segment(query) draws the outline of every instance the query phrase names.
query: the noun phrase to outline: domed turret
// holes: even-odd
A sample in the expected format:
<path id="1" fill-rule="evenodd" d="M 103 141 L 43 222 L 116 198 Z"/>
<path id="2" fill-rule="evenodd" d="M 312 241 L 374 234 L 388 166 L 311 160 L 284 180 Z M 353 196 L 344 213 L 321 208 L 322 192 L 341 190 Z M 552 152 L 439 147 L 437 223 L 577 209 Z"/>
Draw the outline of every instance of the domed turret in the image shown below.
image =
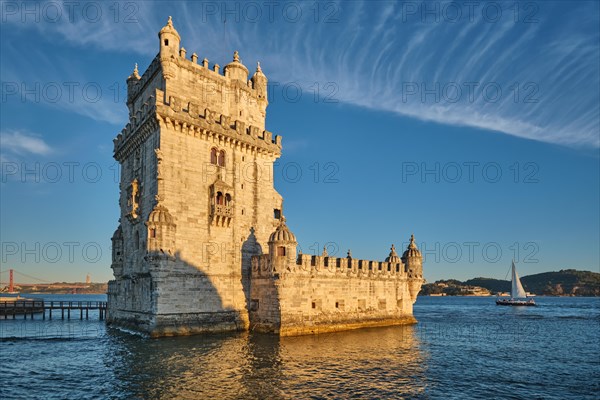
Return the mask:
<path id="1" fill-rule="evenodd" d="M 176 64 L 180 56 L 179 52 L 180 36 L 173 26 L 172 19 L 170 15 L 167 24 L 160 31 L 158 35 L 160 39 L 160 49 L 159 56 L 163 76 L 166 81 L 164 89 L 166 99 L 169 99 L 170 93 L 170 88 L 168 82 L 170 79 L 174 78 L 177 71 Z"/>
<path id="2" fill-rule="evenodd" d="M 275 270 L 284 268 L 286 264 L 294 263 L 296 258 L 296 251 L 297 243 L 295 235 L 290 231 L 285 222 L 285 217 L 282 216 L 279 224 L 273 233 L 270 235 L 268 243 L 269 247 L 269 253 L 273 261 L 274 259 L 274 266 Z"/>
<path id="3" fill-rule="evenodd" d="M 112 262 L 111 267 L 116 278 L 122 275 L 123 262 L 123 232 L 120 224 L 114 233 L 111 240 L 112 242 Z"/>
<path id="4" fill-rule="evenodd" d="M 130 81 L 135 82 L 139 80 L 141 78 L 139 74 L 138 68 L 138 64 L 136 62 L 133 72 L 127 79 L 128 84 Z"/>
<path id="5" fill-rule="evenodd" d="M 129 109 L 130 115 L 133 114 L 133 107 L 132 100 L 138 84 L 141 78 L 138 72 L 138 67 L 137 62 L 131 75 L 126 79 L 127 87 L 127 104 Z"/>
<path id="6" fill-rule="evenodd" d="M 246 84 L 248 77 L 249 72 L 247 68 L 242 63 L 239 57 L 238 51 L 234 51 L 233 61 L 224 67 L 224 72 L 225 76 L 231 79 L 240 81 L 244 84 Z"/>
<path id="7" fill-rule="evenodd" d="M 257 67 L 255 72 L 253 76 L 252 77 L 252 81 L 255 85 L 258 82 L 265 82 L 266 84 L 267 79 L 263 72 L 262 71 L 260 64 L 260 62 L 257 62 Z"/>
<path id="8" fill-rule="evenodd" d="M 112 245 L 113 255 L 113 262 L 122 260 L 123 235 L 123 234 L 121 226 L 120 224 L 119 226 L 115 231 L 111 239 L 113 246 Z"/>
<path id="9" fill-rule="evenodd" d="M 257 94 L 259 103 L 261 107 L 261 112 L 266 116 L 266 108 L 268 104 L 267 92 L 267 86 L 268 82 L 267 78 L 262 71 L 260 64 L 258 61 L 256 71 L 251 79 L 253 88 Z"/>
<path id="10" fill-rule="evenodd" d="M 161 224 L 173 225 L 174 223 L 173 218 L 166 207 L 158 203 L 157 205 L 150 214 L 148 219 L 148 223 Z"/>
<path id="11" fill-rule="evenodd" d="M 174 219 L 166 207 L 159 202 L 150 214 L 146 223 L 148 230 L 148 252 L 159 252 L 165 256 L 173 254 L 175 239 L 175 231 L 176 225 Z"/>
<path id="12" fill-rule="evenodd" d="M 388 263 L 396 264 L 401 262 L 400 258 L 396 252 L 395 247 L 392 243 L 391 250 L 388 256 L 385 260 L 385 262 L 390 262 Z"/>
<path id="13" fill-rule="evenodd" d="M 405 265 L 405 269 L 408 275 L 409 280 L 408 284 L 409 288 L 409 292 L 413 303 L 415 302 L 423 281 L 422 272 L 422 256 L 415 242 L 414 235 L 411 235 L 411 239 L 406 251 L 403 253 L 402 260 Z"/>
<path id="14" fill-rule="evenodd" d="M 168 53 L 170 55 L 177 55 L 179 51 L 180 37 L 177 31 L 174 27 L 172 22 L 172 18 L 173 17 L 169 16 L 167 24 L 159 31 L 158 35 L 160 39 L 160 54 Z"/>
<path id="15" fill-rule="evenodd" d="M 281 217 L 280 222 L 275 231 L 270 235 L 269 239 L 269 243 L 282 242 L 286 243 L 291 242 L 297 243 L 295 235 L 292 233 L 285 223 L 285 217 Z"/>
<path id="16" fill-rule="evenodd" d="M 421 258 L 421 253 L 417 247 L 414 239 L 414 235 L 411 235 L 410 243 L 409 244 L 406 251 L 403 254 L 402 258 L 405 259 L 412 257 L 416 257 Z"/>

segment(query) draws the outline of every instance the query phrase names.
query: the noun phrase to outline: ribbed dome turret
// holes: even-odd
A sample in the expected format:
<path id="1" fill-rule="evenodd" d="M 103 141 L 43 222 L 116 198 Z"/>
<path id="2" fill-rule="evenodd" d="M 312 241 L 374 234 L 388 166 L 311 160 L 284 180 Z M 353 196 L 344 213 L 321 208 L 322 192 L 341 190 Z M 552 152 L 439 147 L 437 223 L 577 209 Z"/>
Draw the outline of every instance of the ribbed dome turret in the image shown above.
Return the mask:
<path id="1" fill-rule="evenodd" d="M 249 71 L 245 65 L 240 60 L 238 51 L 234 51 L 233 61 L 225 66 L 224 69 L 225 76 L 229 77 L 232 79 L 240 80 L 245 84 L 248 78 Z"/>
<path id="2" fill-rule="evenodd" d="M 414 239 L 414 235 L 411 235 L 410 243 L 409 244 L 406 251 L 403 254 L 402 258 L 407 259 L 405 258 L 412 257 L 421 257 L 421 253 L 417 247 L 417 246 Z"/>
<path id="3" fill-rule="evenodd" d="M 172 21 L 172 17 L 170 16 L 169 15 L 167 24 L 160 30 L 158 34 L 160 38 L 163 34 L 171 34 L 173 35 L 178 39 L 176 40 L 180 41 L 180 36 L 177 31 L 174 27 Z"/>
<path id="4" fill-rule="evenodd" d="M 123 234 L 122 229 L 120 224 L 119 226 L 115 231 L 112 237 L 112 241 L 119 240 L 123 240 Z"/>
<path id="5" fill-rule="evenodd" d="M 137 63 L 136 62 L 134 69 L 132 73 L 127 79 L 128 83 L 131 80 L 136 80 L 136 81 L 140 79 L 141 78 L 139 74 L 138 67 Z"/>
<path id="6" fill-rule="evenodd" d="M 290 230 L 285 223 L 285 217 L 282 216 L 279 224 L 274 232 L 270 235 L 269 239 L 269 243 L 280 242 L 296 242 L 296 238 L 294 234 Z"/>
<path id="7" fill-rule="evenodd" d="M 267 78 L 266 77 L 262 71 L 260 64 L 260 62 L 257 62 L 257 67 L 255 72 L 253 76 L 252 75 L 252 80 L 255 84 L 259 79 L 263 79 L 266 81 Z"/>
<path id="8" fill-rule="evenodd" d="M 401 262 L 400 258 L 396 252 L 395 247 L 392 243 L 391 250 L 388 257 L 385 260 L 385 262 L 395 263 L 399 263 Z"/>
<path id="9" fill-rule="evenodd" d="M 160 224 L 165 224 L 174 225 L 174 220 L 166 207 L 160 204 L 157 204 L 149 215 L 148 220 L 149 223 Z"/>

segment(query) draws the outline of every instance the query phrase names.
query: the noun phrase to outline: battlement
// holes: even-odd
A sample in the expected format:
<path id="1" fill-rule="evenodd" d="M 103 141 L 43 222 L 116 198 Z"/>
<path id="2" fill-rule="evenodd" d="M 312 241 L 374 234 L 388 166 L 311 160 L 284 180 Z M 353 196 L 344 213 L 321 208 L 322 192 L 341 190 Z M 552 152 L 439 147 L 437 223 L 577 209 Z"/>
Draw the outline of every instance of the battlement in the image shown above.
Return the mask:
<path id="1" fill-rule="evenodd" d="M 273 262 L 272 255 L 266 254 L 265 255 L 255 256 L 252 259 L 252 272 L 254 277 L 270 277 L 276 274 L 280 277 L 287 274 L 318 276 L 334 276 L 338 277 L 342 275 L 350 277 L 376 278 L 380 279 L 385 278 L 389 279 L 414 278 L 420 279 L 423 276 L 418 272 L 409 270 L 407 265 L 403 263 L 394 263 L 382 261 L 376 261 L 347 258 L 342 258 L 302 254 L 298 254 L 295 263 L 286 265 L 283 269 L 278 268 L 279 263 Z"/>
<path id="2" fill-rule="evenodd" d="M 222 74 L 220 64 L 213 64 L 212 68 L 209 67 L 208 59 L 204 58 L 202 64 L 197 64 L 198 56 L 194 53 L 190 59 L 186 59 L 184 54 L 179 57 L 170 59 L 177 67 L 185 69 L 195 74 L 200 78 L 205 78 L 210 88 L 215 89 L 220 85 L 232 85 L 243 90 L 257 98 L 261 95 L 260 91 L 264 89 L 257 82 L 249 78 L 244 84 L 238 79 L 232 79 L 224 69 Z M 154 58 L 146 70 L 133 85 L 128 86 L 127 94 L 128 102 L 133 102 L 144 90 L 161 68 L 160 52 Z M 211 81 L 214 85 L 210 86 Z"/>
<path id="3" fill-rule="evenodd" d="M 193 102 L 186 102 L 181 97 L 170 96 L 168 102 L 156 101 L 165 97 L 162 90 L 156 89 L 155 94 L 149 97 L 134 114 L 130 116 L 130 121 L 122 130 L 113 141 L 115 157 L 120 160 L 120 154 L 128 147 L 127 143 L 135 143 L 139 141 L 133 139 L 138 131 L 142 131 L 147 122 L 154 126 L 157 122 L 165 124 L 171 124 L 176 131 L 183 131 L 194 136 L 205 138 L 211 135 L 225 137 L 252 147 L 265 150 L 279 156 L 282 146 L 282 137 L 267 130 L 262 130 L 256 126 L 246 126 L 246 123 L 237 119 L 233 120 L 230 116 L 218 113 Z"/>
<path id="4" fill-rule="evenodd" d="M 238 51 L 234 51 L 233 60 L 222 68 L 218 64 L 214 64 L 211 70 L 208 59 L 204 58 L 201 64 L 198 64 L 198 57 L 195 52 L 188 60 L 186 49 L 180 46 L 180 37 L 170 18 L 168 22 L 159 33 L 159 52 L 142 75 L 140 76 L 136 65 L 133 72 L 127 79 L 127 103 L 131 124 L 136 127 L 145 112 L 144 107 L 152 96 L 157 105 L 166 105 L 173 111 L 186 113 L 197 123 L 199 118 L 205 120 L 210 125 L 216 122 L 227 130 L 241 132 L 247 127 L 251 136 L 265 140 L 267 144 L 271 144 L 273 135 L 265 129 L 266 109 L 268 105 L 267 87 L 268 81 L 258 62 L 256 71 L 249 80 L 249 69 L 241 62 Z M 276 136 L 273 143 L 281 145 Z M 200 126 L 205 130 L 209 126 Z"/>
<path id="5" fill-rule="evenodd" d="M 176 131 L 206 140 L 214 136 L 221 142 L 227 142 L 257 151 L 270 153 L 278 157 L 281 152 L 281 137 L 265 129 L 266 109 L 268 105 L 267 92 L 267 79 L 258 63 L 255 74 L 248 80 L 248 69 L 240 60 L 238 52 L 234 52 L 233 60 L 222 69 L 217 63 L 211 68 L 205 57 L 199 65 L 197 54 L 193 53 L 190 59 L 186 58 L 187 51 L 183 47 L 179 47 L 180 37 L 169 18 L 168 24 L 159 33 L 160 51 L 140 77 L 136 63 L 133 73 L 127 79 L 127 104 L 129 111 L 129 122 L 114 141 L 115 159 L 122 160 L 137 145 L 159 126 L 169 127 Z"/>

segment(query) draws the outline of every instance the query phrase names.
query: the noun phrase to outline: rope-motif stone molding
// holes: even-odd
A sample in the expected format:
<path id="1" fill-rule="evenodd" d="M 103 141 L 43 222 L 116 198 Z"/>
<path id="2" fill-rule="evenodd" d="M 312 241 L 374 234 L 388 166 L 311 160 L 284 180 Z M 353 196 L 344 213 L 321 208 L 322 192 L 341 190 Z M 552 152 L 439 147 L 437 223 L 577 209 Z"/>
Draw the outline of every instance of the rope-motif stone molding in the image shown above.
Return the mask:
<path id="1" fill-rule="evenodd" d="M 200 111 L 200 107 L 192 103 L 188 103 L 186 110 L 181 107 L 181 101 L 177 98 L 171 97 L 170 105 L 158 104 L 156 108 L 158 115 L 162 117 L 164 121 L 170 121 L 171 129 L 191 135 L 201 134 L 200 138 L 205 139 L 215 136 L 225 143 L 232 142 L 247 145 L 258 149 L 262 149 L 272 153 L 279 154 L 281 150 L 281 136 L 275 135 L 274 138 L 272 132 L 265 130 L 261 130 L 255 126 L 247 126 L 243 121 L 235 120 L 232 124 L 230 116 L 219 114 L 207 108 Z"/>
<path id="2" fill-rule="evenodd" d="M 122 131 L 113 141 L 114 145 L 114 157 L 117 161 L 121 162 L 127 158 L 135 149 L 139 148 L 144 141 L 153 133 L 157 131 L 159 127 L 159 120 L 154 113 L 148 112 L 149 113 L 142 114 L 132 123 L 128 123 L 126 127 Z"/>
<path id="3" fill-rule="evenodd" d="M 143 142 L 158 126 L 166 128 L 205 140 L 212 139 L 220 144 L 229 145 L 240 150 L 254 151 L 280 156 L 282 145 L 281 136 L 277 135 L 273 136 L 272 131 L 262 130 L 255 126 L 247 126 L 243 121 L 235 120 L 232 124 L 230 116 L 219 114 L 207 108 L 200 111 L 200 106 L 193 103 L 187 103 L 187 109 L 183 109 L 181 99 L 171 96 L 169 104 L 157 104 L 156 99 L 162 97 L 162 91 L 156 89 L 156 96 L 150 96 L 147 102 L 131 117 L 130 121 L 117 137 L 113 140 L 115 147 L 115 158 L 120 161 L 130 154 L 131 150 Z"/>

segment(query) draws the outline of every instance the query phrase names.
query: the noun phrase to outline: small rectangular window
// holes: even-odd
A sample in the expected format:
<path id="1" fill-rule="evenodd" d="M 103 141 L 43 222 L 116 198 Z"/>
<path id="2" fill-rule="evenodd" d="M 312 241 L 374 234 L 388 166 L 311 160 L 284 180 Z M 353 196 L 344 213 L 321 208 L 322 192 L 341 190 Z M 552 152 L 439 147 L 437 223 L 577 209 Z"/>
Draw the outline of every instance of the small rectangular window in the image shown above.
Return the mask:
<path id="1" fill-rule="evenodd" d="M 277 255 L 280 256 L 285 256 L 286 254 L 286 248 L 282 246 L 279 246 L 277 249 Z"/>
<path id="2" fill-rule="evenodd" d="M 316 303 L 314 302 L 312 302 L 312 309 L 315 309 L 316 307 Z"/>
<path id="3" fill-rule="evenodd" d="M 169 43 L 168 39 L 165 39 L 164 41 L 164 45 L 167 46 L 169 45 Z"/>
<path id="4" fill-rule="evenodd" d="M 366 311 L 366 300 L 364 299 L 359 299 L 358 302 L 358 307 L 359 311 Z"/>
<path id="5" fill-rule="evenodd" d="M 281 219 L 281 210 L 279 209 L 274 209 L 274 218 L 277 219 Z"/>

